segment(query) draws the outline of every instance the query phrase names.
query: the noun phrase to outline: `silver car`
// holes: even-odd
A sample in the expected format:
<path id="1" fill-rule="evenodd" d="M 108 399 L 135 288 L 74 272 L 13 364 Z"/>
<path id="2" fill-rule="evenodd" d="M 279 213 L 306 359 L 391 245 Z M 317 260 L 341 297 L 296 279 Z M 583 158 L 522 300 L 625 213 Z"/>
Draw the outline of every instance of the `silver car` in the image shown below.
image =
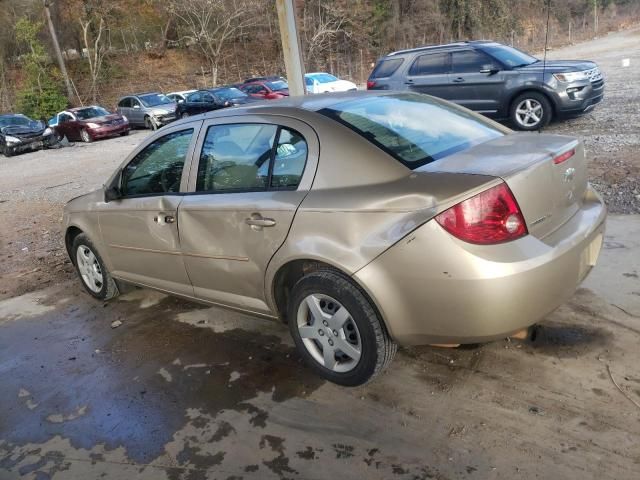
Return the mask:
<path id="1" fill-rule="evenodd" d="M 177 119 L 176 112 L 177 104 L 171 99 L 161 93 L 155 92 L 144 93 L 126 96 L 120 99 L 117 105 L 117 112 L 121 115 L 126 116 L 132 126 L 137 126 L 155 130 L 176 120 Z"/>
<path id="2" fill-rule="evenodd" d="M 114 298 L 126 282 L 288 323 L 298 351 L 315 372 L 341 385 L 360 385 L 377 375 L 393 358 L 397 344 L 457 344 L 482 342 L 504 337 L 534 324 L 569 298 L 595 264 L 602 245 L 606 210 L 598 194 L 589 186 L 583 144 L 571 137 L 541 134 L 519 134 L 459 106 L 420 93 L 358 92 L 295 98 L 217 111 L 181 120 L 150 136 L 125 159 L 103 188 L 70 201 L 64 209 L 65 244 L 86 290 L 99 300 Z"/>

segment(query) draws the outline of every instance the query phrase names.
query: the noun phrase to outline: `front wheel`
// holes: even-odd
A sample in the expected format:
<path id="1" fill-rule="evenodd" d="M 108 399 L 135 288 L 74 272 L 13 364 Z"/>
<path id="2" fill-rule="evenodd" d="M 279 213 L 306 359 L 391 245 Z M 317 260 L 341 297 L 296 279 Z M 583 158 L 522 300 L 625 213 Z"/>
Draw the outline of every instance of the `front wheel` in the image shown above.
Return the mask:
<path id="1" fill-rule="evenodd" d="M 544 127 L 550 122 L 552 115 L 552 108 L 548 99 L 542 94 L 535 92 L 525 92 L 519 96 L 512 102 L 510 110 L 510 117 L 511 121 L 517 129 L 527 131 L 537 130 Z"/>
<path id="2" fill-rule="evenodd" d="M 85 143 L 90 143 L 94 140 L 92 138 L 86 129 L 84 129 L 80 131 L 80 136 L 81 140 Z"/>
<path id="3" fill-rule="evenodd" d="M 149 116 L 145 117 L 145 128 L 149 129 L 153 131 L 157 130 L 158 128 L 157 124 L 149 117 L 147 117 Z"/>
<path id="4" fill-rule="evenodd" d="M 72 245 L 71 254 L 78 274 L 85 289 L 94 297 L 101 300 L 108 300 L 117 296 L 119 292 L 117 285 L 105 266 L 103 261 L 96 248 L 86 234 L 82 233 L 75 237 Z"/>
<path id="5" fill-rule="evenodd" d="M 16 154 L 16 150 L 14 147 L 10 147 L 5 145 L 2 150 L 3 155 L 6 157 L 11 157 L 15 155 Z"/>
<path id="6" fill-rule="evenodd" d="M 388 334 L 375 308 L 359 287 L 346 276 L 331 270 L 319 270 L 305 276 L 297 282 L 293 289 L 288 314 L 290 331 L 299 352 L 310 368 L 327 380 L 345 386 L 358 386 L 370 381 L 384 370 L 394 357 L 397 347 Z"/>

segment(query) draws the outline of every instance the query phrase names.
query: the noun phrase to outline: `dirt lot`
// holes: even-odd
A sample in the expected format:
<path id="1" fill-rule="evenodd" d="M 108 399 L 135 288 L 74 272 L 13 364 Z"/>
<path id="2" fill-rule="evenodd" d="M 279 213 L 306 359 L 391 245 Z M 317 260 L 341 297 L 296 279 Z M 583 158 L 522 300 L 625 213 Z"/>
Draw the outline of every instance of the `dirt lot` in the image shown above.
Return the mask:
<path id="1" fill-rule="evenodd" d="M 424 347 L 401 350 L 388 372 L 371 386 L 347 390 L 316 379 L 300 362 L 283 326 L 212 308 L 206 308 L 139 289 L 105 305 L 84 294 L 63 253 L 59 223 L 62 203 L 100 185 L 146 132 L 138 131 L 126 137 L 0 160 L 0 413 L 0 479 L 200 479 L 341 478 L 350 479 L 567 478 L 640 479 L 640 241 L 640 215 L 611 216 L 600 264 L 572 300 L 548 317 L 537 330 L 535 339 L 527 342 L 504 341 L 452 350 Z M 592 159 L 591 175 L 615 212 L 639 212 L 639 190 L 640 58 L 638 29 L 552 53 L 555 58 L 588 57 L 600 62 L 609 82 L 606 101 L 588 116 L 552 126 L 549 130 L 583 136 Z M 621 58 L 631 58 L 631 67 L 621 68 Z M 115 330 L 109 327 L 116 318 L 124 324 Z"/>

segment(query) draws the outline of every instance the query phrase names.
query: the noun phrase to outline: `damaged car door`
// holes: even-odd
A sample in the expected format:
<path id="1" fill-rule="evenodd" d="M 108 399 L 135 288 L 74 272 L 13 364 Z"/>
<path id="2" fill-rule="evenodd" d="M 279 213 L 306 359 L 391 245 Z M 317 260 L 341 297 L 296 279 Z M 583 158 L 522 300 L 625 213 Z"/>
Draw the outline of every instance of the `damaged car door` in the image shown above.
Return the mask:
<path id="1" fill-rule="evenodd" d="M 122 279 L 168 291 L 191 296 L 193 292 L 180 251 L 177 216 L 187 182 L 187 170 L 199 128 L 202 122 L 191 122 L 164 130 L 138 151 L 120 172 L 107 192 L 108 196 L 113 197 L 99 213 L 99 221 L 106 250 L 112 263 L 113 275 Z"/>

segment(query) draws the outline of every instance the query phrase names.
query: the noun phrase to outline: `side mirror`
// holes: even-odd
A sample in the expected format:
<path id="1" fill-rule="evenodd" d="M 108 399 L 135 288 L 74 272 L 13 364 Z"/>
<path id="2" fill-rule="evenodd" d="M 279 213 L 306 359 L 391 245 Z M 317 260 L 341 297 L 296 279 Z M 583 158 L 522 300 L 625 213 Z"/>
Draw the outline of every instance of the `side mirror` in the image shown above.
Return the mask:
<path id="1" fill-rule="evenodd" d="M 135 109 L 140 109 L 140 105 L 138 104 L 136 104 L 132 107 Z"/>
<path id="2" fill-rule="evenodd" d="M 119 187 L 115 186 L 111 186 L 107 188 L 106 187 L 104 194 L 105 203 L 107 203 L 111 201 L 119 199 L 122 197 L 122 193 Z"/>
<path id="3" fill-rule="evenodd" d="M 223 105 L 225 107 L 230 107 L 232 105 L 230 101 L 225 101 Z"/>
<path id="4" fill-rule="evenodd" d="M 486 65 L 481 68 L 479 73 L 487 74 L 492 75 L 498 73 L 500 70 L 490 65 Z"/>

